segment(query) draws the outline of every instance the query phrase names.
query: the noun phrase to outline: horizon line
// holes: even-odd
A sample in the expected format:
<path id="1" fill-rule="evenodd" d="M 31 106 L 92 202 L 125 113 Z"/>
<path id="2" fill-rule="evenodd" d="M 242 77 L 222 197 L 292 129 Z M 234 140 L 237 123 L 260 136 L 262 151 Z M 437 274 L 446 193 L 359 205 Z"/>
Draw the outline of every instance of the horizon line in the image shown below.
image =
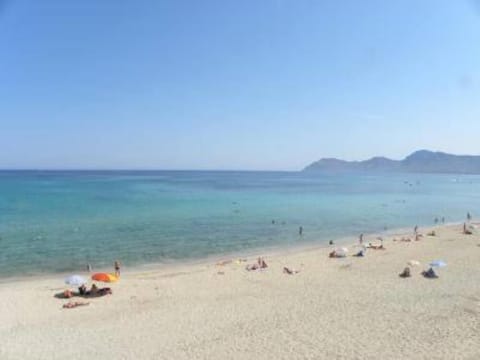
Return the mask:
<path id="1" fill-rule="evenodd" d="M 92 172 L 96 171 L 115 172 L 119 172 L 123 171 L 127 172 L 151 172 L 160 171 L 183 172 L 195 171 L 202 172 L 302 172 L 304 169 L 296 170 L 281 170 L 239 169 L 130 169 L 126 168 L 122 169 L 112 168 L 107 168 L 103 169 L 97 168 L 32 168 L 0 168 L 0 172 L 12 172 L 16 171 L 35 172 L 59 172 L 63 171 L 82 172 Z"/>

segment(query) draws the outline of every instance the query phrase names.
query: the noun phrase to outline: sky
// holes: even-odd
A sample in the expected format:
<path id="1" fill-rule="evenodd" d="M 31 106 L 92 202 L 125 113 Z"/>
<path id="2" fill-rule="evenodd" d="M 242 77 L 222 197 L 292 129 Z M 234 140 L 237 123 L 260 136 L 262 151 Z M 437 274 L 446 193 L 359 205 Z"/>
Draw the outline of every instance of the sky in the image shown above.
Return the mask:
<path id="1" fill-rule="evenodd" d="M 335 157 L 351 160 L 360 160 L 379 155 L 400 159 L 417 149 L 429 149 L 461 154 L 480 154 L 480 0 L 407 0 L 403 1 L 365 0 L 201 0 L 77 0 L 0 0 L 0 169 L 167 169 L 298 170 L 321 157 Z"/>

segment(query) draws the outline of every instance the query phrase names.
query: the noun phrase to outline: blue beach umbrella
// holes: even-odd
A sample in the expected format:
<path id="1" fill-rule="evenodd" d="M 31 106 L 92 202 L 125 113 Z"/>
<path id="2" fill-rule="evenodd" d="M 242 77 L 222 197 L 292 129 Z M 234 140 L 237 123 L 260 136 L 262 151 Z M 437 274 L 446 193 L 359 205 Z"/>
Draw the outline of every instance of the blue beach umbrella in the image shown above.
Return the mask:
<path id="1" fill-rule="evenodd" d="M 76 286 L 80 286 L 86 284 L 87 280 L 83 277 L 79 275 L 71 275 L 65 279 L 65 283 L 69 285 Z"/>
<path id="2" fill-rule="evenodd" d="M 441 267 L 445 267 L 447 266 L 446 262 L 445 262 L 442 260 L 435 260 L 430 263 L 430 266 L 439 268 Z"/>

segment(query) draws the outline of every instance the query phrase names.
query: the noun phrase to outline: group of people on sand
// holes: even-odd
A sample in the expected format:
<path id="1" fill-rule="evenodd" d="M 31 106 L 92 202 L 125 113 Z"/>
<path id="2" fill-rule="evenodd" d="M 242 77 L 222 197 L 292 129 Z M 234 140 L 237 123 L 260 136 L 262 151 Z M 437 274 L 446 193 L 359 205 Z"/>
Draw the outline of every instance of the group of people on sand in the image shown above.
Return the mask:
<path id="1" fill-rule="evenodd" d="M 106 295 L 112 294 L 112 291 L 110 287 L 99 288 L 95 285 L 97 284 L 92 284 L 92 285 L 89 291 L 86 287 L 87 286 L 83 285 L 79 288 L 79 293 L 81 296 L 94 297 L 100 297 Z"/>
<path id="2" fill-rule="evenodd" d="M 87 289 L 86 285 L 82 283 L 82 285 L 78 287 L 78 293 L 70 290 L 66 290 L 62 293 L 55 295 L 57 297 L 61 298 L 70 299 L 74 297 L 91 298 L 100 297 L 112 294 L 112 288 L 108 287 L 99 288 L 95 283 L 91 285 L 90 289 Z M 62 306 L 67 309 L 75 308 L 81 306 L 89 305 L 89 302 L 84 302 L 78 301 L 74 302 L 70 301 Z M 117 259 L 114 263 L 115 276 L 118 277 L 120 276 L 120 263 Z M 90 273 L 92 270 L 91 264 L 88 264 L 87 269 Z"/>
<path id="3" fill-rule="evenodd" d="M 438 278 L 438 276 L 435 272 L 431 266 L 428 270 L 424 271 L 421 272 L 421 275 L 426 278 L 433 279 Z M 403 272 L 399 274 L 399 277 L 404 278 L 412 277 L 411 276 L 411 271 L 410 267 L 406 267 L 403 271 Z"/>
<path id="4" fill-rule="evenodd" d="M 365 256 L 366 249 L 379 250 L 387 250 L 384 246 L 382 237 L 377 237 L 381 244 L 373 244 L 370 242 L 365 247 L 364 242 L 364 235 L 363 233 L 359 235 L 359 245 L 363 248 L 352 256 L 361 257 Z M 267 268 L 268 266 L 263 258 L 259 257 L 255 263 L 246 266 L 246 271 L 253 271 Z M 347 249 L 341 248 L 329 252 L 328 256 L 331 258 L 345 258 L 347 255 Z M 435 279 L 439 277 L 431 266 L 429 269 L 421 272 L 421 275 L 429 279 Z M 472 225 L 466 225 L 471 221 L 472 217 L 468 211 L 467 216 L 467 222 L 463 224 L 463 233 L 470 235 L 472 234 Z M 424 236 L 419 231 L 418 224 L 413 229 L 413 233 L 415 241 L 419 241 Z M 407 267 L 398 275 L 402 278 L 407 278 L 412 276 L 410 267 Z M 284 266 L 283 271 L 286 274 L 294 274 L 299 272 Z M 409 237 L 403 237 L 399 240 L 394 238 L 393 241 L 411 242 L 413 240 Z M 436 236 L 435 229 L 427 233 L 428 236 Z M 299 234 L 302 235 L 303 231 L 303 227 L 299 227 Z M 441 220 L 435 217 L 435 225 Z M 329 244 L 334 245 L 333 240 L 329 240 Z M 442 223 L 445 223 L 445 217 L 441 218 Z"/>
<path id="5" fill-rule="evenodd" d="M 78 292 L 74 292 L 70 290 L 65 290 L 62 297 L 65 298 L 71 298 L 75 296 L 84 297 L 86 298 L 91 297 L 99 297 L 112 294 L 112 289 L 108 287 L 100 288 L 95 284 L 92 284 L 91 288 L 88 291 L 85 283 L 78 288 Z"/>
<path id="6" fill-rule="evenodd" d="M 360 233 L 359 240 L 359 244 L 364 248 L 352 256 L 363 257 L 366 249 L 382 250 L 386 249 L 383 244 L 383 239 L 380 237 L 376 238 L 382 242 L 378 245 L 374 245 L 370 242 L 367 247 L 363 245 L 364 241 L 364 235 Z M 436 279 L 439 277 L 433 268 L 433 265 L 428 268 L 428 269 L 421 272 L 422 276 L 428 279 Z M 470 213 L 467 213 L 467 222 L 463 224 L 463 233 L 468 235 L 472 235 L 472 229 L 475 228 L 471 225 L 466 225 L 471 221 L 472 217 Z M 329 258 L 341 258 L 346 257 L 346 249 L 341 249 L 339 250 L 334 250 L 329 253 Z M 410 267 L 405 267 L 403 271 L 398 275 L 402 278 L 408 278 L 412 276 Z M 417 240 L 418 242 L 423 235 L 419 231 L 417 224 L 413 230 L 416 242 Z M 427 233 L 428 236 L 436 236 L 435 229 Z M 408 242 L 413 241 L 409 238 L 402 237 L 399 241 L 404 241 Z M 334 244 L 330 240 L 330 245 Z M 418 266 L 419 263 L 415 261 Z M 395 238 L 393 241 L 397 241 Z"/>
<path id="7" fill-rule="evenodd" d="M 268 264 L 266 262 L 263 258 L 264 257 L 258 257 L 256 262 L 252 264 L 247 265 L 245 269 L 248 271 L 253 271 L 260 270 L 268 268 Z M 284 266 L 286 267 L 283 267 L 283 273 L 288 275 L 292 275 L 296 274 L 300 272 L 299 270 L 292 269 L 288 267 Z"/>
<path id="8" fill-rule="evenodd" d="M 471 225 L 467 225 L 472 219 L 470 212 L 467 212 L 467 222 L 463 223 L 463 234 L 469 235 L 473 234 Z M 437 279 L 438 277 L 434 270 L 432 266 L 427 270 L 421 272 L 422 276 L 428 279 Z M 398 275 L 402 278 L 406 278 L 411 277 L 411 271 L 410 267 L 407 267 Z M 414 231 L 417 241 L 422 235 L 418 233 L 418 226 L 415 226 Z M 436 236 L 435 229 L 427 233 L 428 236 Z M 403 238 L 399 241 L 410 241 L 412 240 Z M 435 224 L 439 223 L 438 222 L 438 218 L 435 218 Z M 442 223 L 445 223 L 444 219 L 442 216 Z"/>
<path id="9" fill-rule="evenodd" d="M 257 270 L 264 269 L 268 268 L 268 266 L 264 259 L 262 257 L 258 257 L 257 261 L 255 263 L 247 265 L 246 268 L 247 271 L 253 271 Z"/>

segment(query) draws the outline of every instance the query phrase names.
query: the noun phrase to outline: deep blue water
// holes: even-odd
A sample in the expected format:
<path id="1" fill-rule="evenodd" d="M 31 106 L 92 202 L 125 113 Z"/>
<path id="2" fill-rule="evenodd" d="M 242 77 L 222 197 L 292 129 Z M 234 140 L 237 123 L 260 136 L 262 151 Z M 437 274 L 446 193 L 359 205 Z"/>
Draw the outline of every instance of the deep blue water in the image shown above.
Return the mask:
<path id="1" fill-rule="evenodd" d="M 0 276 L 22 275 L 83 270 L 88 262 L 94 267 L 110 266 L 116 258 L 128 265 L 163 263 L 201 258 L 217 254 L 247 251 L 257 248 L 292 246 L 309 243 L 324 243 L 333 238 L 376 232 L 388 229 L 432 224 L 434 216 L 445 217 L 447 221 L 461 221 L 468 210 L 474 215 L 480 212 L 480 176 L 398 174 L 394 175 L 328 175 L 285 172 L 200 172 L 178 171 L 134 172 L 37 172 L 2 171 L 0 177 Z M 299 225 L 304 227 L 303 237 L 298 235 Z"/>

